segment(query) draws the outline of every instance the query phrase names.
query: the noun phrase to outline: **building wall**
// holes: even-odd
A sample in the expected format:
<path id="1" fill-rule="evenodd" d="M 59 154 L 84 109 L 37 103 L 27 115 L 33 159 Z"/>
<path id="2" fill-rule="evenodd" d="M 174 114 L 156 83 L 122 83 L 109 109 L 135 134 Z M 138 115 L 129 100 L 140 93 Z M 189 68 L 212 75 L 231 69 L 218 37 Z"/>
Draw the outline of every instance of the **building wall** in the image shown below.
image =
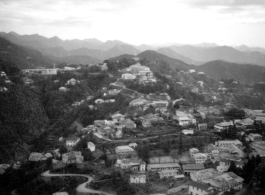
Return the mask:
<path id="1" fill-rule="evenodd" d="M 189 186 L 188 194 L 193 195 L 206 195 L 209 193 L 207 192 L 192 186 Z"/>

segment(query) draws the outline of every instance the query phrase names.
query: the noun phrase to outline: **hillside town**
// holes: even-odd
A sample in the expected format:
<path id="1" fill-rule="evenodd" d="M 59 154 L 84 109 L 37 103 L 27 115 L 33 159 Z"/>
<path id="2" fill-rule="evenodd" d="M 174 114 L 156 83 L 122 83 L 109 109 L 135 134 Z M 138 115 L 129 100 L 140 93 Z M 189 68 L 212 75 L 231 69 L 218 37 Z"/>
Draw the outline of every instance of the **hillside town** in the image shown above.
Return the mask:
<path id="1" fill-rule="evenodd" d="M 245 190 L 256 168 L 264 162 L 265 150 L 265 114 L 263 110 L 255 110 L 244 108 L 240 108 L 226 99 L 222 99 L 224 93 L 228 96 L 222 80 L 214 86 L 209 85 L 205 74 L 194 70 L 182 71 L 178 73 L 179 77 L 190 76 L 199 80 L 191 86 L 185 82 L 190 80 L 175 81 L 171 76 L 167 76 L 174 84 L 194 93 L 207 96 L 212 105 L 190 104 L 183 96 L 176 99 L 170 94 L 171 85 L 162 82 L 161 77 L 139 62 L 118 70 L 114 75 L 109 71 L 107 62 L 102 64 L 91 66 L 99 72 L 104 72 L 112 81 L 95 93 L 90 93 L 83 99 L 74 102 L 67 108 L 73 111 L 85 107 L 92 112 L 114 105 L 115 108 L 121 106 L 119 110 L 102 117 L 85 122 L 86 126 L 76 123 L 74 129 L 71 133 L 48 134 L 47 139 L 47 144 L 42 151 L 32 148 L 27 160 L 18 161 L 13 164 L 0 164 L 0 170 L 1 176 L 10 168 L 19 170 L 22 165 L 29 162 L 45 168 L 41 175 L 46 180 L 54 176 L 81 175 L 89 175 L 89 180 L 77 188 L 77 194 L 117 194 L 115 186 L 123 185 L 123 194 L 182 194 L 202 195 L 211 194 L 238 194 Z M 33 89 L 35 84 L 34 76 L 52 77 L 57 93 L 66 94 L 86 81 L 72 78 L 63 82 L 56 77 L 57 74 L 68 74 L 73 75 L 84 68 L 83 67 L 71 68 L 65 67 L 61 69 L 57 68 L 51 69 L 23 69 L 24 79 L 24 85 Z M 141 86 L 162 86 L 157 88 L 156 92 L 146 93 L 133 88 L 134 85 Z M 5 82 L 5 86 L 0 88 L 2 93 L 8 93 L 7 85 L 12 85 L 5 72 L 1 72 L 1 79 Z M 123 104 L 119 106 L 121 97 L 125 96 L 128 101 L 125 110 Z M 233 82 L 233 87 L 240 84 Z M 203 76 L 205 83 L 200 80 Z M 120 181 L 120 185 L 114 181 Z M 52 194 L 62 194 L 62 192 Z"/>

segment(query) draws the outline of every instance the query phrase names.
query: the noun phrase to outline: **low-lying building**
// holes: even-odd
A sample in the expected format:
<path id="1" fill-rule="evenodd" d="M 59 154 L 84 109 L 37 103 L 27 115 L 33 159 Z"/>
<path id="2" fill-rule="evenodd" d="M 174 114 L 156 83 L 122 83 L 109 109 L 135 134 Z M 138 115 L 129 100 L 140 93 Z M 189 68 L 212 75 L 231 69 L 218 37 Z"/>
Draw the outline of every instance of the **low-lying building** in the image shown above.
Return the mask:
<path id="1" fill-rule="evenodd" d="M 181 176 L 184 177 L 183 173 L 182 175 L 179 169 L 175 169 L 173 170 L 163 170 L 159 171 L 159 173 L 160 179 L 167 178 L 180 178 Z"/>
<path id="2" fill-rule="evenodd" d="M 242 146 L 242 142 L 240 142 L 240 141 L 236 139 L 237 140 L 220 140 L 215 142 L 215 145 L 218 146 L 223 146 L 232 145 L 230 144 L 238 145 Z"/>
<path id="3" fill-rule="evenodd" d="M 188 194 L 195 195 L 205 195 L 212 194 L 214 192 L 214 188 L 206 184 L 204 184 L 196 182 L 191 182 L 189 183 Z"/>
<path id="4" fill-rule="evenodd" d="M 66 146 L 71 147 L 75 146 L 80 140 L 80 138 L 75 136 L 72 136 L 66 139 Z"/>
<path id="5" fill-rule="evenodd" d="M 35 152 L 33 152 L 30 154 L 29 161 L 42 161 L 47 160 L 47 158 L 44 154 Z"/>
<path id="6" fill-rule="evenodd" d="M 147 178 L 145 173 L 133 173 L 135 174 L 130 174 L 130 180 L 129 180 L 131 184 L 145 184 L 147 179 Z"/>
<path id="7" fill-rule="evenodd" d="M 193 155 L 193 159 L 194 159 L 196 164 L 201 164 L 205 163 L 208 158 L 206 154 L 201 153 L 197 153 Z"/>
<path id="8" fill-rule="evenodd" d="M 129 159 L 117 159 L 117 161 L 115 165 L 115 166 L 120 168 L 124 170 L 139 171 L 145 171 L 146 169 L 146 163 L 140 159 L 136 158 L 131 158 Z"/>
<path id="9" fill-rule="evenodd" d="M 115 150 L 116 153 L 119 157 L 124 158 L 128 157 L 134 154 L 135 154 L 135 150 L 129 146 L 127 145 L 123 145 L 125 146 L 117 146 Z"/>
<path id="10" fill-rule="evenodd" d="M 253 142 L 257 142 L 262 141 L 262 136 L 259 134 L 250 133 L 248 136 L 249 139 Z"/>
<path id="11" fill-rule="evenodd" d="M 63 154 L 62 157 L 62 162 L 66 164 L 77 163 L 83 163 L 84 159 L 83 156 L 82 156 L 80 151 L 71 151 L 71 152 Z"/>
<path id="12" fill-rule="evenodd" d="M 180 166 L 178 163 L 165 163 L 163 164 L 148 164 L 147 166 L 147 170 L 150 171 L 155 171 L 168 170 L 172 170 L 176 169 L 180 170 L 181 167 Z"/>
<path id="13" fill-rule="evenodd" d="M 220 132 L 224 130 L 228 130 L 231 125 L 233 125 L 232 122 L 222 122 L 214 125 L 214 129 L 219 132 Z"/>
<path id="14" fill-rule="evenodd" d="M 183 170 L 184 174 L 190 175 L 188 174 L 199 171 L 205 169 L 204 165 L 202 164 L 184 164 L 186 165 L 182 165 Z"/>

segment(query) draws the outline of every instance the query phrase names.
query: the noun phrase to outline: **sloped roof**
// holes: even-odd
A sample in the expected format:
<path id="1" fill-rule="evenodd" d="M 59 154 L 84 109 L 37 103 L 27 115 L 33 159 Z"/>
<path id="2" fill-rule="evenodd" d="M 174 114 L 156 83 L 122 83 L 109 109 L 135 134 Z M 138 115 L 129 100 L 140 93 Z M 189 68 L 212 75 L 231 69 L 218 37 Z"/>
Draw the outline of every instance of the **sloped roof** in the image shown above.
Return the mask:
<path id="1" fill-rule="evenodd" d="M 208 185 L 207 185 L 200 183 L 192 181 L 192 183 L 191 181 L 189 185 L 197 188 L 202 190 L 207 191 L 210 189 L 212 189 L 212 187 L 211 187 Z"/>
<path id="2" fill-rule="evenodd" d="M 203 164 L 187 164 L 182 166 L 183 168 L 184 169 L 189 170 L 189 169 L 193 170 L 197 169 L 198 170 L 206 169 L 205 168 Z"/>

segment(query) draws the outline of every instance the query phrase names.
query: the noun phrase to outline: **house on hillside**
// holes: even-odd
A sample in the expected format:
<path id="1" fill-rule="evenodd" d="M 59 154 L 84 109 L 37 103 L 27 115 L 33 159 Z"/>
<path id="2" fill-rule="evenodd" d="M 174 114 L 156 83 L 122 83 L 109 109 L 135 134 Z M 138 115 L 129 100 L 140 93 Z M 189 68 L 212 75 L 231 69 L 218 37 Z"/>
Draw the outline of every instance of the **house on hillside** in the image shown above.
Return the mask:
<path id="1" fill-rule="evenodd" d="M 193 159 L 194 159 L 196 164 L 202 164 L 206 162 L 208 158 L 206 154 L 200 153 L 196 153 L 193 155 Z"/>
<path id="2" fill-rule="evenodd" d="M 134 154 L 135 154 L 135 150 L 127 145 L 123 145 L 125 146 L 117 146 L 115 150 L 116 153 L 119 157 L 124 158 L 128 157 Z"/>
<path id="3" fill-rule="evenodd" d="M 136 128 L 136 126 L 135 122 L 130 119 L 125 119 L 121 121 L 120 120 L 120 125 L 128 129 L 132 129 Z"/>
<path id="4" fill-rule="evenodd" d="M 148 100 L 140 98 L 132 100 L 129 104 L 129 106 L 142 106 L 148 103 L 149 103 Z"/>
<path id="5" fill-rule="evenodd" d="M 126 73 L 121 75 L 123 76 L 121 78 L 125 80 L 132 80 L 136 79 L 136 76 L 132 74 Z"/>
<path id="6" fill-rule="evenodd" d="M 198 152 L 200 151 L 196 148 L 190 148 L 189 151 L 191 157 L 193 158 L 194 154 L 200 153 Z"/>
<path id="7" fill-rule="evenodd" d="M 219 132 L 220 132 L 224 130 L 228 130 L 231 125 L 232 127 L 233 123 L 231 121 L 229 122 L 224 122 L 218 123 L 214 125 L 214 129 Z"/>
<path id="8" fill-rule="evenodd" d="M 204 184 L 197 182 L 190 182 L 188 186 L 189 186 L 188 190 L 188 194 L 195 195 L 208 195 L 213 194 L 214 190 L 215 192 L 214 188 L 206 184 Z"/>
<path id="9" fill-rule="evenodd" d="M 42 161 L 47 160 L 47 158 L 44 154 L 35 152 L 33 152 L 30 154 L 29 161 Z"/>
<path id="10" fill-rule="evenodd" d="M 66 139 L 66 146 L 71 147 L 75 146 L 80 140 L 80 138 L 75 136 L 75 135 L 72 136 Z"/>
<path id="11" fill-rule="evenodd" d="M 67 81 L 66 85 L 75 85 L 81 82 L 73 78 L 71 78 L 71 79 Z"/>
<path id="12" fill-rule="evenodd" d="M 182 165 L 183 170 L 184 174 L 189 175 L 191 173 L 199 171 L 205 169 L 204 165 L 202 164 L 184 164 L 186 165 Z"/>
<path id="13" fill-rule="evenodd" d="M 170 170 L 164 169 L 166 170 L 162 170 L 158 172 L 158 173 L 160 177 L 160 179 L 167 178 L 174 178 L 176 177 L 177 179 L 177 176 L 182 175 L 184 178 L 184 176 L 179 169 Z"/>
<path id="14" fill-rule="evenodd" d="M 146 169 L 146 163 L 140 159 L 136 158 L 130 158 L 128 159 L 117 159 L 117 161 L 115 165 L 115 166 L 120 168 L 124 170 L 135 171 L 145 171 Z"/>
<path id="15" fill-rule="evenodd" d="M 60 87 L 59 90 L 61 92 L 65 92 L 69 91 L 69 89 L 65 87 Z"/>
<path id="16" fill-rule="evenodd" d="M 108 93 L 110 95 L 116 95 L 120 93 L 121 91 L 122 90 L 113 89 L 111 90 L 109 90 Z"/>
<path id="17" fill-rule="evenodd" d="M 154 122 L 163 121 L 163 118 L 156 116 L 158 115 L 152 114 L 148 114 L 142 117 L 140 117 L 141 123 L 142 121 L 142 126 L 145 127 L 149 127 L 153 124 L 151 123 Z"/>
<path id="18" fill-rule="evenodd" d="M 129 182 L 132 184 L 145 184 L 147 179 L 147 178 L 145 173 L 133 173 L 135 174 L 130 174 L 130 177 Z"/>
<path id="19" fill-rule="evenodd" d="M 66 164 L 79 163 L 83 163 L 84 159 L 83 156 L 82 156 L 80 151 L 72 151 L 67 153 L 66 153 L 62 155 L 62 162 Z"/>
<path id="20" fill-rule="evenodd" d="M 87 144 L 87 148 L 90 149 L 91 152 L 94 152 L 96 148 L 95 144 L 92 142 L 88 142 Z"/>
<path id="21" fill-rule="evenodd" d="M 96 104 L 101 104 L 105 102 L 103 99 L 98 99 L 96 100 L 95 101 Z"/>
<path id="22" fill-rule="evenodd" d="M 194 134 L 194 130 L 192 129 L 186 129 L 182 130 L 182 133 L 186 135 L 190 135 Z"/>
<path id="23" fill-rule="evenodd" d="M 259 134 L 250 133 L 248 136 L 249 140 L 251 140 L 253 142 L 257 142 L 262 141 L 262 136 Z"/>
<path id="24" fill-rule="evenodd" d="M 235 145 L 242 146 L 242 142 L 241 142 L 237 139 L 235 140 L 220 140 L 215 142 L 215 145 L 218 146 L 225 146 L 233 144 Z"/>

